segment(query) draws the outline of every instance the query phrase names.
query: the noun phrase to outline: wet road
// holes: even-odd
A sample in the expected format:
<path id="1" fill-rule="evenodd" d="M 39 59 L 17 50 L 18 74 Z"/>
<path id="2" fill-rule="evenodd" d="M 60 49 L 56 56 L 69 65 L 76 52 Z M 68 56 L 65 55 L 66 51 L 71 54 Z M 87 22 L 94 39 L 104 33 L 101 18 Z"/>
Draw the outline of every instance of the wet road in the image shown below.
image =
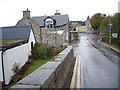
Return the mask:
<path id="1" fill-rule="evenodd" d="M 77 43 L 75 43 L 73 44 L 74 48 L 74 53 L 77 58 L 79 55 L 80 65 L 80 88 L 118 88 L 118 58 L 120 58 L 117 53 L 113 51 L 109 48 L 99 43 L 99 39 L 98 39 L 94 36 L 90 34 L 80 34 L 79 37 L 80 41 Z"/>

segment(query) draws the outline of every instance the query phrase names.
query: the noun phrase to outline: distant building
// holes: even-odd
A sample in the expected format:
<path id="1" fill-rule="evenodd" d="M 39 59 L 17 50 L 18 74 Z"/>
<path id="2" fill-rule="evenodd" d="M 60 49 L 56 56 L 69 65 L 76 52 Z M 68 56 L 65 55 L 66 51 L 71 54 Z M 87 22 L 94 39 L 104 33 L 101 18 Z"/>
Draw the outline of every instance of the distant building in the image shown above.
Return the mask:
<path id="1" fill-rule="evenodd" d="M 120 14 L 120 0 L 118 3 L 118 11 Z"/>
<path id="2" fill-rule="evenodd" d="M 78 32 L 82 33 L 86 33 L 87 31 L 85 30 L 87 30 L 86 26 L 80 26 L 82 27 L 77 27 L 75 28 L 79 31 Z"/>
<path id="3" fill-rule="evenodd" d="M 11 27 L 2 27 L 0 28 L 0 32 L 2 32 L 2 36 L 0 36 L 0 82 L 4 82 L 5 84 L 9 84 L 9 83 L 12 78 L 12 77 L 16 72 L 16 66 L 18 69 L 21 68 L 28 60 L 29 55 L 31 55 L 32 48 L 34 45 L 36 41 L 35 40 L 33 32 L 30 26 L 13 26 Z"/>
<path id="4" fill-rule="evenodd" d="M 83 22 L 79 21 L 70 21 L 71 29 L 70 34 L 70 38 L 71 42 L 74 41 L 78 40 L 78 35 L 79 37 L 78 32 L 79 32 L 78 28 L 82 26 L 81 23 Z"/>
<path id="5" fill-rule="evenodd" d="M 91 33 L 91 29 L 92 30 L 90 19 L 88 15 L 86 22 L 85 20 L 86 28 L 87 28 L 86 33 Z"/>
<path id="6" fill-rule="evenodd" d="M 27 8 L 27 11 L 23 11 L 23 17 L 22 19 L 18 21 L 17 25 L 31 25 L 33 29 L 33 31 L 35 35 L 36 40 L 38 43 L 42 43 L 52 46 L 61 46 L 68 45 L 69 41 L 69 16 L 67 15 L 61 15 L 57 9 L 56 13 L 54 15 L 46 16 L 47 15 L 43 16 L 39 16 L 35 17 L 37 16 L 30 17 L 30 12 Z"/>

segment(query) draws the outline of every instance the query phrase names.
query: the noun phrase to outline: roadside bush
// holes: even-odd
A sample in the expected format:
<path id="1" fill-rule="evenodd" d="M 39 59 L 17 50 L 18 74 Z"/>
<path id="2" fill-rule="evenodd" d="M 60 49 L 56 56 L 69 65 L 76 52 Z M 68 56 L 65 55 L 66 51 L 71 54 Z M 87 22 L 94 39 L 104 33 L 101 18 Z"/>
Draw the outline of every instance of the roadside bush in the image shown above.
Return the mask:
<path id="1" fill-rule="evenodd" d="M 120 45 L 120 37 L 119 35 L 117 39 L 118 45 Z"/>
<path id="2" fill-rule="evenodd" d="M 109 38 L 102 38 L 102 41 L 106 43 L 109 43 Z"/>
<path id="3" fill-rule="evenodd" d="M 44 59 L 48 58 L 48 50 L 47 52 L 48 49 L 46 45 L 36 43 L 34 46 L 33 51 L 33 57 L 34 59 L 38 59 L 39 58 L 44 60 Z"/>
<path id="4" fill-rule="evenodd" d="M 45 44 L 40 44 L 36 43 L 34 46 L 33 51 L 33 56 L 32 56 L 34 60 L 35 60 L 39 58 L 39 59 L 44 60 L 52 57 L 55 56 L 63 50 L 63 48 L 55 48 L 51 46 L 43 45 Z"/>
<path id="5" fill-rule="evenodd" d="M 118 43 L 118 42 L 117 38 L 112 38 L 112 44 L 113 44 L 117 45 Z"/>
<path id="6" fill-rule="evenodd" d="M 63 49 L 64 48 L 55 48 L 52 52 L 53 55 L 55 56 L 60 53 Z"/>

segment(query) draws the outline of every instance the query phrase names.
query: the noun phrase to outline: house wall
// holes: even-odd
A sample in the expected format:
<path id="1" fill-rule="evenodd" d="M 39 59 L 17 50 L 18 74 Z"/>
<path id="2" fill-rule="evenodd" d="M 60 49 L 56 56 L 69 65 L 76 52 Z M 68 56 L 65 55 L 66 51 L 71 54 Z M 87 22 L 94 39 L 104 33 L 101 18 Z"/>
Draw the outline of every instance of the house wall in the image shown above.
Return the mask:
<path id="1" fill-rule="evenodd" d="M 69 35 L 68 31 L 69 33 L 69 28 L 68 23 L 67 25 L 63 27 L 65 31 L 65 39 L 68 43 L 69 41 Z"/>
<path id="2" fill-rule="evenodd" d="M 28 61 L 28 56 L 31 54 L 30 51 L 29 43 L 22 45 L 8 50 L 4 52 L 3 56 L 4 55 L 3 57 L 4 61 L 4 65 L 5 79 L 5 84 L 9 84 L 10 81 L 12 76 L 15 74 L 13 70 L 11 69 L 13 69 L 15 64 L 20 68 L 21 67 Z"/>
<path id="3" fill-rule="evenodd" d="M 2 67 L 2 61 L 1 57 L 2 51 L 0 51 L 0 82 L 3 82 L 3 78 Z"/>
<path id="4" fill-rule="evenodd" d="M 32 29 L 31 31 L 29 39 L 29 44 L 31 49 L 31 42 L 33 42 L 33 45 L 36 43 L 35 38 L 33 31 Z"/>
<path id="5" fill-rule="evenodd" d="M 76 31 L 84 33 L 87 31 L 87 27 L 85 26 L 77 26 L 76 29 Z"/>
<path id="6" fill-rule="evenodd" d="M 30 18 L 22 18 L 22 19 L 18 21 L 16 25 L 18 26 L 23 25 L 31 25 L 33 30 L 34 35 L 36 40 L 36 42 L 41 43 L 41 32 L 40 25 L 38 25 L 35 21 Z"/>
<path id="7" fill-rule="evenodd" d="M 56 34 L 56 36 L 55 36 L 54 32 L 53 34 L 48 34 L 46 32 L 51 30 L 50 30 L 43 27 L 43 28 L 41 28 L 41 37 L 42 37 L 42 43 L 44 43 L 47 44 L 51 46 L 55 45 L 55 42 L 56 42 L 56 46 L 58 46 L 58 47 L 62 45 L 63 47 L 64 45 L 68 45 L 68 26 L 67 25 L 59 28 L 56 28 L 56 31 L 63 31 L 63 33 L 62 34 Z M 54 31 L 54 30 L 53 30 Z M 56 37 L 56 38 L 55 38 Z"/>
<path id="8" fill-rule="evenodd" d="M 35 41 L 32 30 L 31 31 L 30 38 L 28 43 L 15 47 L 11 49 L 6 50 L 3 54 L 4 65 L 5 79 L 5 84 L 9 84 L 10 81 L 12 77 L 15 73 L 12 69 L 16 66 L 18 66 L 20 69 L 28 60 L 28 56 L 31 55 L 31 43 L 32 41 L 34 45 L 35 43 Z"/>

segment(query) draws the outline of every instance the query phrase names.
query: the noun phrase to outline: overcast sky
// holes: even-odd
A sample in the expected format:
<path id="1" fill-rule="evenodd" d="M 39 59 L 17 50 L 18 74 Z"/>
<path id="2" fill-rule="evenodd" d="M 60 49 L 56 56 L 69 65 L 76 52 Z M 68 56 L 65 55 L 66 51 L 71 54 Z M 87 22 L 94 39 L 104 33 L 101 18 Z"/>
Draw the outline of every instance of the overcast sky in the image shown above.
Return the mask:
<path id="1" fill-rule="evenodd" d="M 86 20 L 86 19 L 89 14 L 90 18 L 93 14 L 98 13 L 103 13 L 108 14 L 110 13 L 111 15 L 117 12 L 118 12 L 118 1 L 120 1 L 120 0 L 0 0 L 0 27 L 7 26 L 14 26 L 17 22 L 17 21 L 21 19 L 23 15 L 22 11 L 26 10 L 28 8 L 31 12 L 31 16 L 42 16 L 46 14 L 47 15 L 53 15 L 57 9 L 62 14 L 68 14 L 70 20 L 79 20 L 83 21 Z"/>

